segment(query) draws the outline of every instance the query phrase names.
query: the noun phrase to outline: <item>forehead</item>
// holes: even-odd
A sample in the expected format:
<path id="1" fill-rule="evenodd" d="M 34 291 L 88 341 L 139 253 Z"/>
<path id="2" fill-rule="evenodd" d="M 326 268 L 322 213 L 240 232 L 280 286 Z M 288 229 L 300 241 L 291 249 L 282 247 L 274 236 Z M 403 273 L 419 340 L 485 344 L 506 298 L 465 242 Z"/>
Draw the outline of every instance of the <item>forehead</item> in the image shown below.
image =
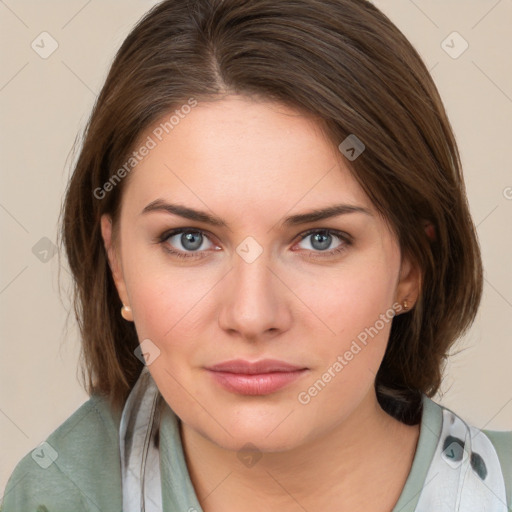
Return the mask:
<path id="1" fill-rule="evenodd" d="M 140 135 L 136 148 L 146 145 L 149 149 L 131 173 L 125 196 L 140 208 L 159 197 L 186 197 L 199 207 L 198 198 L 204 203 L 265 208 L 272 204 L 290 208 L 299 201 L 308 207 L 343 201 L 363 204 L 371 210 L 371 203 L 346 166 L 338 149 L 326 136 L 320 123 L 311 117 L 281 104 L 238 96 L 232 96 L 211 102 L 201 102 L 190 108 L 177 108 L 163 116 Z"/>

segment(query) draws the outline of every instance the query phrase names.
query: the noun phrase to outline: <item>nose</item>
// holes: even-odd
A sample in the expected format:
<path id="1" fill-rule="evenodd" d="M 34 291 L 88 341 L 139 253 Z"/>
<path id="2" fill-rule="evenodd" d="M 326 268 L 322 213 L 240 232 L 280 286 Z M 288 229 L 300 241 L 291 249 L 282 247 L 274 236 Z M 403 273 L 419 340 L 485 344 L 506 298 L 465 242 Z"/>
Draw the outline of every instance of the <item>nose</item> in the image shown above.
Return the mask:
<path id="1" fill-rule="evenodd" d="M 271 267 L 264 251 L 256 260 L 249 263 L 237 255 L 234 259 L 233 267 L 224 280 L 224 286 L 218 291 L 221 295 L 221 309 L 219 315 L 219 326 L 231 335 L 237 335 L 241 338 L 253 342 L 274 337 L 290 328 L 292 318 L 289 301 L 293 295 Z"/>

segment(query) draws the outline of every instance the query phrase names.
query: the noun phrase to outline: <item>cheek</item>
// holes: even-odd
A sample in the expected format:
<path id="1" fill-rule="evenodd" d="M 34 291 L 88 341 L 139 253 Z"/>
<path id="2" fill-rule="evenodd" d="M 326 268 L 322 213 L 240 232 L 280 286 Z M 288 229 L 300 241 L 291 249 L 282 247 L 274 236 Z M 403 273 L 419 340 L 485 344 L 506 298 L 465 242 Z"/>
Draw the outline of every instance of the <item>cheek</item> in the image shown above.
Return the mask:
<path id="1" fill-rule="evenodd" d="M 307 304 L 321 322 L 317 324 L 324 328 L 327 336 L 348 340 L 355 336 L 366 328 L 371 326 L 393 306 L 395 288 L 394 286 L 395 276 L 392 268 L 383 263 L 373 263 L 367 260 L 355 265 L 347 266 L 325 279 L 320 280 L 310 279 L 305 282 L 298 291 L 297 295 L 307 297 Z"/>
<path id="2" fill-rule="evenodd" d="M 197 300 L 197 295 L 189 281 L 188 286 L 182 286 L 179 279 L 167 279 L 161 275 L 141 274 L 138 281 L 133 283 L 131 299 L 133 306 L 135 324 L 140 337 L 148 337 L 163 342 L 172 339 L 174 334 L 182 329 L 184 325 L 189 324 L 192 317 L 192 311 Z"/>
<path id="3" fill-rule="evenodd" d="M 391 263 L 382 254 L 361 262 L 356 266 L 348 266 L 339 272 L 334 281 L 325 282 L 321 293 L 316 292 L 317 300 L 315 307 L 324 323 L 316 322 L 326 334 L 314 349 L 322 363 L 318 369 L 317 377 L 328 382 L 329 391 L 317 402 L 326 405 L 327 397 L 340 394 L 345 397 L 354 396 L 371 386 L 384 356 L 395 311 L 393 308 L 395 275 Z M 333 379 L 326 372 L 337 375 Z"/>
<path id="4" fill-rule="evenodd" d="M 125 274 L 127 281 L 130 299 L 139 340 L 149 338 L 157 344 L 162 353 L 172 352 L 175 359 L 180 352 L 191 351 L 200 339 L 209 315 L 205 308 L 208 303 L 208 292 L 213 287 L 206 275 L 199 276 L 198 269 L 174 267 L 155 251 L 149 255 L 142 252 L 134 253 L 126 262 Z"/>
<path id="5" fill-rule="evenodd" d="M 374 384 L 377 373 L 385 353 L 395 311 L 392 307 L 393 299 L 392 289 L 383 280 L 360 278 L 351 280 L 347 278 L 339 289 L 324 297 L 324 313 L 330 312 L 327 322 L 332 332 L 321 339 L 314 349 L 321 362 L 311 377 L 300 390 L 302 394 L 297 397 L 300 404 L 307 404 L 311 415 L 317 410 L 319 414 L 335 417 L 339 416 L 341 403 L 346 410 L 352 410 L 363 399 Z"/>

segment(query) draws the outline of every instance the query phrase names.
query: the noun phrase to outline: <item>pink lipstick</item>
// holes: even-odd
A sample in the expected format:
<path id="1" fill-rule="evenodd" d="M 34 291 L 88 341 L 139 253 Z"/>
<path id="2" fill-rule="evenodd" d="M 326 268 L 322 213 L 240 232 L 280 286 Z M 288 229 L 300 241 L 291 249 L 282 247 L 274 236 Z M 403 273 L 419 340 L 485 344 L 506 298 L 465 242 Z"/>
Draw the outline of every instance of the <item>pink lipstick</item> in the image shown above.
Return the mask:
<path id="1" fill-rule="evenodd" d="M 308 368 L 292 365 L 283 361 L 272 359 L 266 359 L 254 362 L 238 359 L 224 362 L 206 368 L 216 382 L 229 391 L 240 394 L 247 395 L 264 395 L 272 393 L 284 387 L 297 379 L 306 373 Z"/>

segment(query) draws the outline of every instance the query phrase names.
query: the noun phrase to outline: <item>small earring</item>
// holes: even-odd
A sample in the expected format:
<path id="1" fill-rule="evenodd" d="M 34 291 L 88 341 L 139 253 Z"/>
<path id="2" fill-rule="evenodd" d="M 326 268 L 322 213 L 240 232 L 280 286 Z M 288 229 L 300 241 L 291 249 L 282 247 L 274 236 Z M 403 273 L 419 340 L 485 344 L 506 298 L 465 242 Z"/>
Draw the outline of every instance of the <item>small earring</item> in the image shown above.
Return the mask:
<path id="1" fill-rule="evenodd" d="M 130 307 L 128 306 L 123 305 L 121 309 L 121 315 L 124 319 L 128 321 L 132 321 L 133 319 L 132 314 L 131 316 L 132 311 Z"/>
<path id="2" fill-rule="evenodd" d="M 409 309 L 408 302 L 406 299 L 403 302 L 403 307 L 404 311 L 407 311 Z"/>

